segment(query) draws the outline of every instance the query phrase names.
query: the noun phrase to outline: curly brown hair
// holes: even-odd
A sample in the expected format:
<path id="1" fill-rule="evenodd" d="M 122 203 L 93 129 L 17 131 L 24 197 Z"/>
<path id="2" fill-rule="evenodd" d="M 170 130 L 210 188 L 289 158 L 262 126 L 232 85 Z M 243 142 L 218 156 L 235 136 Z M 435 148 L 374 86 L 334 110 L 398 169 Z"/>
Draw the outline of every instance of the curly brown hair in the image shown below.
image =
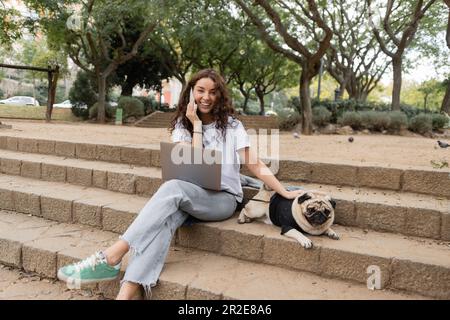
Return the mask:
<path id="1" fill-rule="evenodd" d="M 205 78 L 211 79 L 215 84 L 217 99 L 214 107 L 211 112 L 213 118 L 216 123 L 215 127 L 221 131 L 224 138 L 225 136 L 226 130 L 228 123 L 228 117 L 230 116 L 235 119 L 235 113 L 226 84 L 222 76 L 212 69 L 205 69 L 194 74 L 182 91 L 180 97 L 177 110 L 175 115 L 171 122 L 169 129 L 170 133 L 172 133 L 178 120 L 180 117 L 182 126 L 188 130 L 192 137 L 193 133 L 193 125 L 190 120 L 186 116 L 186 112 L 190 97 L 190 90 L 193 89 L 198 80 Z M 196 114 L 199 114 L 198 109 Z"/>

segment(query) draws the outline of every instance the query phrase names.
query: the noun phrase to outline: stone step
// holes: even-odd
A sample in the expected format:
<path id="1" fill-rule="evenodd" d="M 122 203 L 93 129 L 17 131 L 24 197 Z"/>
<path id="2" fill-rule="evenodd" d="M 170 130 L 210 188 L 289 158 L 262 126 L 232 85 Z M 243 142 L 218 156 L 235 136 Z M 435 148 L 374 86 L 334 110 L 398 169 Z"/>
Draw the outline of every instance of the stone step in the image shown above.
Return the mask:
<path id="1" fill-rule="evenodd" d="M 323 236 L 307 236 L 314 242 L 314 249 L 305 250 L 296 241 L 281 235 L 278 227 L 258 222 L 243 225 L 237 224 L 237 214 L 230 220 L 213 223 L 199 223 L 189 227 L 184 226 L 179 229 L 176 242 L 177 245 L 216 253 L 249 261 L 277 266 L 293 270 L 307 271 L 323 276 L 366 283 L 370 273 L 376 270 L 381 276 L 381 287 L 405 291 L 442 299 L 450 299 L 450 243 L 441 241 L 364 230 L 356 228 L 335 225 L 333 229 L 340 235 L 341 240 L 333 240 Z"/>
<path id="2" fill-rule="evenodd" d="M 450 200 L 438 197 L 405 192 L 399 193 L 394 191 L 365 188 L 339 187 L 331 185 L 322 185 L 292 181 L 281 181 L 286 185 L 299 185 L 306 189 L 317 189 L 325 191 L 333 196 L 337 203 L 336 214 L 336 223 L 348 226 L 353 226 L 375 230 L 392 232 L 436 239 L 450 240 Z M 162 183 L 160 168 L 153 168 L 86 160 L 8 151 L 3 151 L 0 157 L 0 172 L 9 175 L 20 175 L 25 178 L 38 179 L 54 182 L 66 182 L 70 184 L 106 189 L 112 191 L 149 197 L 153 195 Z M 245 198 L 251 198 L 257 191 L 244 187 L 244 194 Z M 15 178 L 4 176 L 2 181 L 7 184 L 0 184 L 0 188 L 7 190 L 9 181 Z M 43 189 L 52 188 L 47 183 Z M 66 188 L 63 183 L 59 187 Z"/>
<path id="3" fill-rule="evenodd" d="M 297 181 L 342 186 L 365 187 L 426 194 L 450 198 L 450 170 L 416 169 L 405 167 L 391 167 L 367 166 L 339 163 L 316 162 L 295 160 L 286 158 L 276 163 L 270 163 L 269 167 L 277 168 L 277 178 L 282 180 Z M 3 136 L 0 136 L 0 149 L 15 151 L 53 155 L 90 160 L 95 160 L 144 166 L 160 167 L 160 154 L 159 145 L 132 145 L 94 144 Z M 247 170 L 243 169 L 244 174 L 251 175 Z"/>
<path id="4" fill-rule="evenodd" d="M 314 250 L 305 250 L 298 244 L 285 237 L 280 237 L 278 228 L 260 223 L 238 225 L 235 217 L 229 220 L 218 223 L 200 223 L 192 227 L 180 229 L 176 240 L 179 245 L 263 263 L 276 264 L 281 267 L 298 269 L 360 282 L 365 282 L 367 269 L 371 265 L 379 266 L 383 275 L 382 284 L 385 287 L 405 290 L 435 297 L 447 297 L 450 292 L 450 250 L 448 242 L 378 232 L 336 225 L 334 229 L 340 234 L 341 240 L 337 241 L 321 237 L 314 237 L 315 246 Z M 109 191 L 53 182 L 48 182 L 12 176 L 0 176 L 0 203 L 4 209 L 28 214 L 59 222 L 83 224 L 107 231 L 123 233 L 145 204 L 147 199 L 133 195 L 127 195 Z M 296 253 L 285 259 L 279 254 L 285 250 Z"/>
<path id="5" fill-rule="evenodd" d="M 14 176 L 0 175 L 0 209 L 9 210 L 61 222 L 83 224 L 96 227 L 100 229 L 123 233 L 146 203 L 148 199 L 140 196 L 120 193 L 97 188 L 91 188 L 57 182 L 50 182 Z"/>
<path id="6" fill-rule="evenodd" d="M 0 154 L 0 173 L 11 175 L 19 175 L 23 177 L 55 182 L 64 182 L 77 185 L 100 188 L 130 194 L 136 194 L 144 196 L 150 196 L 158 189 L 162 182 L 161 177 L 161 169 L 156 167 L 148 167 L 125 164 L 70 158 L 61 156 L 47 155 L 2 150 Z"/>
<path id="7" fill-rule="evenodd" d="M 364 284 L 323 277 L 307 272 L 288 270 L 278 267 L 222 256 L 208 252 L 172 246 L 157 286 L 152 289 L 152 299 L 320 299 L 423 299 L 423 296 L 388 290 L 369 290 Z M 35 217 L 29 217 L 0 210 L 0 263 L 30 272 L 33 272 L 48 278 L 56 278 L 57 268 L 86 257 L 98 250 L 105 248 L 117 239 L 117 235 L 83 226 L 77 226 L 54 222 Z M 92 286 L 88 288 L 109 298 L 114 298 L 119 288 L 119 280 Z M 128 259 L 126 255 L 122 268 L 122 276 Z"/>

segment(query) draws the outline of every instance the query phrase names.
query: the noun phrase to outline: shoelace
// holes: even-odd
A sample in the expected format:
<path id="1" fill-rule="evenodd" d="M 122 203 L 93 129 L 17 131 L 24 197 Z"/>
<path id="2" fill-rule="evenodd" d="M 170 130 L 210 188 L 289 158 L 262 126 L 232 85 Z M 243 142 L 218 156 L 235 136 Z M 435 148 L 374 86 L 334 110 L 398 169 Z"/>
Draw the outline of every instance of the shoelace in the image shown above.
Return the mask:
<path id="1" fill-rule="evenodd" d="M 74 267 L 77 272 L 79 272 L 84 269 L 90 267 L 94 270 L 97 265 L 104 261 L 104 258 L 97 252 L 91 256 L 79 262 L 74 264 Z"/>

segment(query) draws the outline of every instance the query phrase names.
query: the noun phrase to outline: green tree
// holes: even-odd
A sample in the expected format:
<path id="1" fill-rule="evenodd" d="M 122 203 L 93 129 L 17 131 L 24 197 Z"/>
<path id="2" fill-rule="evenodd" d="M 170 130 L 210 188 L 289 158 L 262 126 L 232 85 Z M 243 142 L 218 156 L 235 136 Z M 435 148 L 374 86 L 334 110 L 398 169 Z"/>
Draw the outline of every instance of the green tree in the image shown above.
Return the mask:
<path id="1" fill-rule="evenodd" d="M 110 84 L 121 85 L 121 96 L 131 96 L 133 88 L 137 85 L 139 85 L 143 88 L 154 88 L 159 89 L 162 80 L 167 79 L 173 75 L 169 69 L 165 68 L 161 62 L 161 56 L 155 53 L 155 47 L 151 42 L 147 41 L 138 49 L 138 52 L 135 57 L 118 66 L 116 70 L 111 77 Z M 127 21 L 127 25 L 124 29 L 124 37 L 132 42 L 137 40 L 142 29 L 144 20 L 139 20 Z M 119 47 L 121 39 L 116 38 L 113 47 Z M 166 57 L 165 60 L 169 59 L 171 57 Z"/>
<path id="2" fill-rule="evenodd" d="M 450 114 L 450 76 L 449 76 L 445 83 L 446 85 L 446 90 L 444 98 L 441 105 L 441 111 Z M 448 14 L 446 30 L 446 44 L 449 50 L 450 50 L 450 0 L 443 0 L 446 5 L 448 10 Z"/>
<path id="3" fill-rule="evenodd" d="M 301 67 L 301 74 L 299 78 L 301 107 L 299 111 L 302 117 L 302 132 L 305 134 L 312 134 L 312 113 L 310 95 L 310 87 L 311 81 L 319 72 L 322 58 L 330 46 L 330 42 L 333 34 L 332 30 L 328 26 L 319 10 L 318 1 L 311 0 L 307 0 L 306 3 L 298 1 L 293 2 L 257 0 L 253 2 L 253 6 L 250 8 L 250 1 L 242 0 L 235 0 L 239 7 L 246 13 L 257 28 L 267 45 L 273 50 L 283 55 Z M 304 26 L 310 24 L 315 24 L 319 38 L 310 32 L 310 28 Z"/>
<path id="4" fill-rule="evenodd" d="M 47 48 L 47 42 L 45 37 L 40 37 L 42 38 L 24 39 L 20 40 L 20 50 L 16 56 L 19 63 L 28 66 L 48 68 L 48 66 L 53 67 L 59 66 L 59 74 L 63 76 L 68 73 L 67 56 L 64 52 Z M 26 79 L 33 83 L 33 95 L 36 99 L 36 88 L 38 84 L 36 80 L 41 82 L 47 80 L 48 76 L 46 72 L 28 71 L 24 73 Z"/>
<path id="5" fill-rule="evenodd" d="M 402 1 L 396 0 L 380 1 L 366 0 L 369 10 L 369 22 L 382 51 L 391 58 L 393 73 L 392 110 L 400 110 L 400 99 L 402 79 L 402 66 L 406 49 L 409 47 L 414 39 L 418 29 L 419 23 L 429 9 L 438 0 L 414 0 Z M 381 14 L 374 18 L 376 10 Z"/>
<path id="6" fill-rule="evenodd" d="M 229 84 L 235 75 L 228 67 L 232 60 L 239 50 L 242 35 L 246 33 L 244 29 L 247 22 L 233 15 L 227 2 L 220 0 L 201 0 L 199 1 L 174 1 L 166 13 L 171 17 L 165 23 L 160 25 L 150 38 L 154 46 L 155 52 L 159 54 L 164 67 L 180 81 L 184 88 L 186 81 L 186 77 L 190 72 L 205 68 L 216 68 Z"/>
<path id="7" fill-rule="evenodd" d="M 108 1 L 104 0 L 90 0 L 80 6 L 78 1 L 68 0 L 63 1 L 49 0 L 44 1 L 32 0 L 25 0 L 28 5 L 40 13 L 40 25 L 46 32 L 54 45 L 66 51 L 70 57 L 80 68 L 96 77 L 98 90 L 98 122 L 105 122 L 105 100 L 107 88 L 107 79 L 119 66 L 136 56 L 139 48 L 158 24 L 160 15 L 164 6 L 160 1 L 153 1 L 151 4 L 136 0 L 126 2 L 119 0 Z M 145 19 L 144 26 L 135 42 L 128 42 L 124 35 L 126 23 L 136 19 Z M 113 45 L 115 37 L 121 40 L 116 48 Z M 78 9 L 77 13 L 74 8 Z"/>
<path id="8" fill-rule="evenodd" d="M 0 1 L 0 45 L 10 48 L 12 44 L 22 36 L 22 29 L 25 23 L 25 19 L 20 16 L 20 12 L 15 9 L 7 7 L 5 1 Z"/>
<path id="9" fill-rule="evenodd" d="M 423 94 L 423 99 L 424 99 L 423 103 L 423 107 L 426 112 L 427 109 L 427 105 L 429 96 L 435 94 L 436 94 L 441 90 L 442 86 L 440 82 L 434 79 L 426 81 L 425 81 L 419 86 L 418 91 Z"/>
<path id="10" fill-rule="evenodd" d="M 85 107 L 90 107 L 94 105 L 98 98 L 96 92 L 94 91 L 95 83 L 95 78 L 91 74 L 84 71 L 80 70 L 77 74 L 76 78 L 71 89 L 69 93 L 69 98 L 71 102 L 75 107 L 79 109 Z"/>
<path id="11" fill-rule="evenodd" d="M 383 55 L 381 48 L 377 45 L 375 37 L 368 27 L 366 16 L 368 12 L 367 7 L 364 2 L 357 2 L 349 0 L 332 0 L 332 6 L 324 6 L 324 11 L 326 12 L 330 27 L 333 31 L 334 35 L 330 48 L 326 55 L 325 64 L 327 70 L 330 74 L 339 84 L 339 89 L 342 97 L 346 89 L 351 100 L 366 101 L 368 96 L 375 88 L 388 67 L 389 62 Z M 313 28 L 310 32 L 315 32 Z"/>
<path id="12" fill-rule="evenodd" d="M 265 96 L 282 88 L 294 86 L 297 80 L 289 75 L 299 67 L 291 62 L 284 56 L 275 52 L 254 36 L 247 42 L 247 46 L 241 49 L 238 54 L 233 60 L 236 62 L 229 65 L 230 69 L 234 69 L 235 79 L 232 81 L 238 86 L 240 91 L 244 98 L 243 110 L 245 114 L 248 101 L 250 97 L 250 92 L 253 91 L 259 101 L 260 116 L 265 114 Z"/>

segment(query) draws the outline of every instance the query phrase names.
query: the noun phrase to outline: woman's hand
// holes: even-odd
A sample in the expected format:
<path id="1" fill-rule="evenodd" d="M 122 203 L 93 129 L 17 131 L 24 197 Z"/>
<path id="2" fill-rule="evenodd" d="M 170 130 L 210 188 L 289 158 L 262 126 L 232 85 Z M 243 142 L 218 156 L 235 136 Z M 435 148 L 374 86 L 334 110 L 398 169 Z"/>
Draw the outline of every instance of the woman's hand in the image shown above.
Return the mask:
<path id="1" fill-rule="evenodd" d="M 294 190 L 292 191 L 285 191 L 282 195 L 284 198 L 289 199 L 294 199 L 298 196 L 299 196 L 305 193 L 307 191 L 305 190 Z"/>
<path id="2" fill-rule="evenodd" d="M 312 193 L 326 195 L 326 193 L 321 191 L 315 190 L 295 190 L 291 191 L 285 191 L 285 192 L 282 196 L 287 199 L 294 199 L 298 196 L 300 196 L 304 194 L 305 193 L 310 192 Z"/>

